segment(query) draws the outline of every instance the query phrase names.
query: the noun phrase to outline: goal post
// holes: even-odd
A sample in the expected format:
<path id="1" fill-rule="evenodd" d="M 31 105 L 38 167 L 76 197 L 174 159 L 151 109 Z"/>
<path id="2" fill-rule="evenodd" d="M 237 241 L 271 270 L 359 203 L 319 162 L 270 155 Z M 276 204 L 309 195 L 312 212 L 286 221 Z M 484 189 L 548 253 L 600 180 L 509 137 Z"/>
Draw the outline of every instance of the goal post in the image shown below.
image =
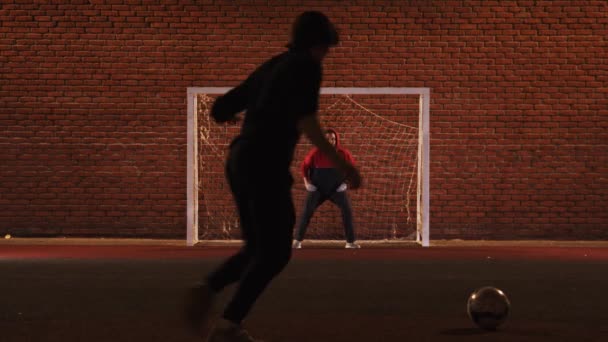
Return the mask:
<path id="1" fill-rule="evenodd" d="M 369 88 L 353 88 L 323 87 L 321 91 L 320 115 L 323 122 L 326 112 L 336 116 L 332 123 L 351 120 L 352 125 L 345 129 L 350 144 L 345 147 L 352 151 L 364 177 L 364 187 L 372 181 L 372 188 L 356 199 L 363 202 L 362 208 L 368 209 L 367 218 L 356 225 L 369 230 L 363 236 L 384 240 L 398 239 L 403 236 L 402 227 L 411 221 L 414 231 L 411 235 L 418 244 L 427 247 L 430 239 L 429 228 L 430 88 L 373 87 Z M 192 246 L 201 241 L 201 233 L 214 239 L 218 234 L 229 239 L 238 226 L 229 189 L 223 185 L 223 165 L 228 142 L 238 133 L 240 127 L 214 124 L 209 118 L 208 110 L 213 98 L 227 92 L 231 87 L 189 87 L 187 91 L 187 245 Z M 400 119 L 404 112 L 412 112 L 409 117 L 418 121 L 414 124 Z M 213 227 L 210 232 L 203 232 L 199 229 L 201 224 Z M 414 109 L 412 100 L 405 104 L 405 97 L 418 101 Z M 416 201 L 415 210 L 409 205 L 412 200 Z M 366 237 L 359 236 L 359 241 L 366 241 Z M 204 218 L 200 217 L 201 209 L 205 213 Z M 358 215 L 357 209 L 353 208 L 354 216 Z M 294 163 L 301 162 L 294 157 Z M 301 203 L 295 202 L 298 209 Z M 357 157 L 366 154 L 362 159 Z"/>

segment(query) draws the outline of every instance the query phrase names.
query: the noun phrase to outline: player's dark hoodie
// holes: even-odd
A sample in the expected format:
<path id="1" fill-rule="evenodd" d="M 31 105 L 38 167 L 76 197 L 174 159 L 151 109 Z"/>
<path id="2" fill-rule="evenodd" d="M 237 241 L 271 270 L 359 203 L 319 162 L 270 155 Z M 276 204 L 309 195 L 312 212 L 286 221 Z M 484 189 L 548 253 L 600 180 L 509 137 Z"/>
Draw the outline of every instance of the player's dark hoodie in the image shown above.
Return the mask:
<path id="1" fill-rule="evenodd" d="M 317 148 L 313 148 L 306 156 L 301 166 L 302 175 L 311 183 L 317 187 L 317 190 L 325 195 L 330 196 L 340 185 L 344 181 L 344 177 L 337 170 L 330 159 Z M 354 160 L 350 152 L 344 148 L 341 147 L 338 133 L 334 129 L 329 129 L 326 131 L 334 134 L 336 138 L 336 143 L 335 148 L 342 157 L 354 165 Z"/>

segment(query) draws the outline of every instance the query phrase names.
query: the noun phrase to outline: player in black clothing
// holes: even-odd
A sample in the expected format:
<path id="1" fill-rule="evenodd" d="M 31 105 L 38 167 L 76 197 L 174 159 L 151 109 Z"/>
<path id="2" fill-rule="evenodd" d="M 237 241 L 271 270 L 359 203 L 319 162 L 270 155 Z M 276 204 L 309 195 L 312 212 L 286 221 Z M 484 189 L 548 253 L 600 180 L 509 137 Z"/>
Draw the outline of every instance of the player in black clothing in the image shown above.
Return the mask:
<path id="1" fill-rule="evenodd" d="M 290 259 L 295 215 L 291 192 L 293 181 L 290 170 L 295 147 L 302 132 L 334 163 L 352 188 L 359 188 L 361 180 L 358 170 L 341 156 L 325 137 L 317 116 L 322 70 L 322 62 L 330 47 L 338 44 L 338 36 L 334 27 L 327 17 L 320 12 L 310 11 L 300 15 L 293 25 L 291 41 L 287 51 L 272 58 L 256 69 L 244 82 L 216 100 L 210 113 L 217 122 L 231 121 L 242 111 L 246 112 L 240 133 L 231 143 L 226 168 L 226 175 L 238 209 L 244 246 L 238 253 L 229 258 L 218 268 L 206 277 L 204 283 L 192 289 L 186 311 L 188 322 L 195 331 L 201 332 L 216 295 L 229 284 L 239 282 L 236 292 L 224 311 L 222 319 L 217 322 L 209 338 L 209 342 L 234 341 L 255 341 L 240 325 L 260 295 L 274 277 L 282 271 Z"/>

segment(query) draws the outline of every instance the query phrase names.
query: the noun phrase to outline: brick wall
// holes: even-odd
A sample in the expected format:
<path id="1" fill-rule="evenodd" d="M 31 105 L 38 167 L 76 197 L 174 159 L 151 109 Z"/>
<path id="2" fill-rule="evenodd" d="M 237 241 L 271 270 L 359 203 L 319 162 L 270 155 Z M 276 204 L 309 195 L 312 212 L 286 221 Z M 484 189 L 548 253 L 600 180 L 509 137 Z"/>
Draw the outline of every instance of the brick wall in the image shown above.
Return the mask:
<path id="1" fill-rule="evenodd" d="M 115 0 L 33 1 L 3 0 L 0 6 L 0 231 L 19 236 L 59 235 L 185 237 L 186 179 L 186 88 L 196 86 L 233 86 L 264 59 L 282 50 L 291 20 L 300 11 L 311 8 L 326 11 L 342 32 L 343 44 L 327 59 L 324 86 L 405 87 L 432 87 L 431 122 L 431 238 L 491 238 L 608 239 L 608 86 L 607 1 L 177 1 Z"/>

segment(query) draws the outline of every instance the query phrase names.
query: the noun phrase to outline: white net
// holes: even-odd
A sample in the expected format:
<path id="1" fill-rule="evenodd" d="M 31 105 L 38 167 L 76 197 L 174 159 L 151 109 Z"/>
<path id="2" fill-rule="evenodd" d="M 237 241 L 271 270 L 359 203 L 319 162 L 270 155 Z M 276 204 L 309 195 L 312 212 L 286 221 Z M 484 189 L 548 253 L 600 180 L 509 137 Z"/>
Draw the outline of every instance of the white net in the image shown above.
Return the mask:
<path id="1" fill-rule="evenodd" d="M 324 128 L 332 128 L 339 132 L 341 146 L 350 150 L 364 178 L 364 186 L 360 189 L 347 191 L 351 203 L 357 240 L 407 240 L 416 238 L 418 129 L 419 111 L 418 96 L 392 95 L 323 95 L 320 99 L 320 118 Z M 216 95 L 198 94 L 196 107 L 198 120 L 197 142 L 198 146 L 198 231 L 200 240 L 235 239 L 240 238 L 239 224 L 233 200 L 224 175 L 224 164 L 229 143 L 239 132 L 240 126 L 224 124 L 218 125 L 209 117 L 209 110 Z M 345 238 L 340 210 L 328 201 L 315 212 L 307 231 L 306 239 L 327 240 L 339 240 Z M 295 181 L 293 192 L 298 220 L 307 194 L 303 187 L 299 167 L 305 155 L 313 147 L 304 137 L 296 150 L 292 171 Z"/>

